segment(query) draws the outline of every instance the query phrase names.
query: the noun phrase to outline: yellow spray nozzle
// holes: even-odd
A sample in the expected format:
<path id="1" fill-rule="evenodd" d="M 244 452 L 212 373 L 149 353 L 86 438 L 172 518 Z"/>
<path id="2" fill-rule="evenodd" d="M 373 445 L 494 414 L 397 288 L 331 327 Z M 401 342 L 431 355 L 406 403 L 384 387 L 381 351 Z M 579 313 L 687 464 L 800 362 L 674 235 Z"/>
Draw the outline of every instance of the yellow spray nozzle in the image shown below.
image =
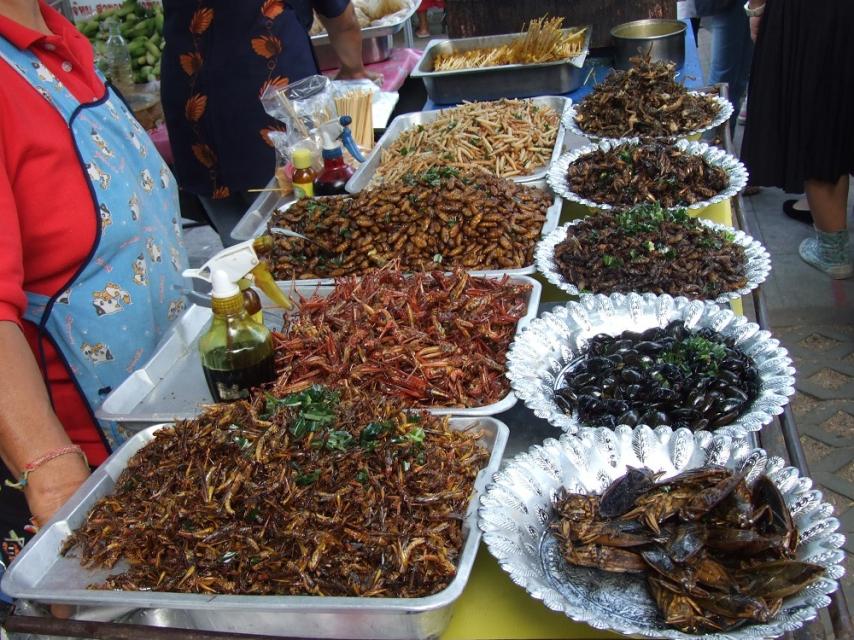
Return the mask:
<path id="1" fill-rule="evenodd" d="M 262 260 L 252 271 L 256 284 L 276 305 L 286 310 L 293 309 L 293 303 L 278 286 L 268 269 L 266 263 Z"/>

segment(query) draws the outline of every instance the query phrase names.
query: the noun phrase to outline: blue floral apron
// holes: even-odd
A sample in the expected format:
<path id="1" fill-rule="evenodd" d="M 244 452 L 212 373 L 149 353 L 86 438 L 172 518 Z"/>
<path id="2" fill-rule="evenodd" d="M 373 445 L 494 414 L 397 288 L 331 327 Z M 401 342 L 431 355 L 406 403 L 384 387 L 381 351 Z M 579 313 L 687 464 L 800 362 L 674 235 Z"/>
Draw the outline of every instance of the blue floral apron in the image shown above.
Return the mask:
<path id="1" fill-rule="evenodd" d="M 148 360 L 164 331 L 185 307 L 183 269 L 187 266 L 181 233 L 177 188 L 172 174 L 142 128 L 109 85 L 102 99 L 81 105 L 62 84 L 30 51 L 20 50 L 0 36 L 0 57 L 13 67 L 66 121 L 92 196 L 93 212 L 98 224 L 96 238 L 88 258 L 62 292 L 52 297 L 27 292 L 28 308 L 24 317 L 38 327 L 41 340 L 51 340 L 65 361 L 78 388 L 92 412 L 112 389 Z M 126 438 L 113 423 L 99 423 L 105 444 L 110 450 Z M 40 356 L 45 371 L 43 346 Z"/>

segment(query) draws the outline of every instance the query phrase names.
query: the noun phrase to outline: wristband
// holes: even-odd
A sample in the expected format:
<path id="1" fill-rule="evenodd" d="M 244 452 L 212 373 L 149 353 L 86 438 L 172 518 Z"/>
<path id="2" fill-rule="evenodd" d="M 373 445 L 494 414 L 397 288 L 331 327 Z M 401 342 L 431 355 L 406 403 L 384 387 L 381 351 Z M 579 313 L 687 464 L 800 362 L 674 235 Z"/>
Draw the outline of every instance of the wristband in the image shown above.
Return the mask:
<path id="1" fill-rule="evenodd" d="M 48 452 L 26 464 L 17 483 L 13 483 L 8 480 L 5 481 L 6 486 L 22 490 L 27 486 L 29 475 L 43 465 L 57 458 L 70 454 L 80 454 L 88 467 L 88 461 L 84 452 L 78 445 L 69 445 L 69 446 L 58 448 Z"/>
<path id="2" fill-rule="evenodd" d="M 750 0 L 748 0 L 744 6 L 744 10 L 748 17 L 760 17 L 764 12 L 765 6 L 765 2 L 760 6 L 756 8 L 751 9 L 749 5 L 750 5 Z"/>

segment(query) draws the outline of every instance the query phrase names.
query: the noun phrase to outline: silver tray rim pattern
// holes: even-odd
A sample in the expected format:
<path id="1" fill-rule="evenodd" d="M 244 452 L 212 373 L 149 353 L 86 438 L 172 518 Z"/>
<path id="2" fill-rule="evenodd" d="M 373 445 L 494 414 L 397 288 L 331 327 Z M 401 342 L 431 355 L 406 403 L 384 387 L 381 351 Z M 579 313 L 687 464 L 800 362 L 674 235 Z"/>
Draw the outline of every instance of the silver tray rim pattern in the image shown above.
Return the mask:
<path id="1" fill-rule="evenodd" d="M 702 95 L 711 99 L 718 105 L 718 112 L 714 119 L 707 125 L 701 128 L 670 136 L 635 136 L 647 141 L 662 141 L 673 142 L 701 134 L 718 127 L 729 120 L 734 110 L 732 104 L 721 96 L 700 91 L 688 91 L 688 95 Z M 587 138 L 592 141 L 614 140 L 623 139 L 623 137 L 614 137 L 598 135 L 581 129 L 576 120 L 578 107 L 582 102 L 574 104 L 564 112 L 563 123 L 574 134 Z"/>
<path id="2" fill-rule="evenodd" d="M 749 625 L 729 632 L 701 636 L 713 640 L 741 640 L 749 638 L 771 638 L 796 629 L 817 616 L 817 610 L 828 605 L 843 573 L 845 536 L 836 532 L 840 524 L 809 478 L 799 476 L 797 468 L 788 467 L 781 457 L 769 457 L 763 449 L 751 449 L 746 439 L 702 431 L 693 433 L 684 428 L 673 432 L 668 426 L 651 429 L 643 424 L 633 429 L 623 425 L 614 431 L 604 428 L 583 430 L 576 435 L 564 434 L 559 440 L 549 439 L 508 461 L 494 477 L 480 503 L 479 522 L 485 544 L 505 572 L 532 597 L 573 620 L 628 635 L 690 640 L 700 637 L 657 625 L 647 617 L 644 625 L 622 616 L 620 604 L 634 588 L 624 577 L 625 589 L 610 592 L 607 585 L 597 589 L 599 599 L 613 602 L 613 608 L 591 603 L 589 598 L 559 587 L 568 581 L 568 576 L 549 574 L 541 543 L 553 513 L 552 501 L 558 488 L 565 487 L 573 492 L 600 494 L 610 482 L 625 473 L 627 466 L 643 467 L 666 471 L 665 476 L 709 464 L 722 465 L 732 469 L 749 468 L 748 483 L 766 473 L 782 491 L 800 534 L 797 558 L 825 566 L 826 576 L 800 593 L 785 599 L 781 613 L 769 623 Z"/>
<path id="3" fill-rule="evenodd" d="M 733 242 L 743 248 L 746 256 L 745 273 L 747 280 L 746 286 L 722 294 L 712 301 L 719 304 L 734 300 L 748 294 L 762 284 L 771 272 L 771 260 L 769 252 L 759 241 L 740 230 L 705 219 L 696 219 L 702 224 L 716 231 L 734 233 Z M 554 258 L 556 246 L 565 240 L 568 230 L 585 219 L 581 218 L 567 223 L 556 229 L 541 240 L 535 252 L 537 270 L 544 275 L 548 281 L 572 296 L 578 296 L 582 294 L 575 284 L 567 282 L 555 265 Z"/>
<path id="4" fill-rule="evenodd" d="M 681 319 L 690 329 L 708 327 L 726 336 L 733 337 L 736 345 L 752 358 L 759 371 L 761 384 L 759 395 L 734 423 L 717 429 L 716 433 L 740 434 L 745 431 L 758 431 L 780 414 L 794 392 L 795 372 L 788 352 L 772 334 L 747 319 L 708 301 L 692 301 L 682 297 L 639 293 L 615 294 L 582 295 L 578 302 L 572 301 L 533 320 L 511 346 L 507 359 L 507 374 L 516 395 L 536 415 L 563 431 L 574 433 L 583 428 L 597 426 L 582 424 L 576 415 L 566 415 L 554 400 L 554 390 L 559 383 L 562 369 L 587 346 L 588 339 L 599 333 L 614 335 L 628 329 L 639 331 L 656 326 L 663 327 L 671 321 Z"/>
<path id="5" fill-rule="evenodd" d="M 488 46 L 495 44 L 500 44 L 523 35 L 526 32 L 521 32 L 453 39 L 448 38 L 434 39 L 428 43 L 418 64 L 410 75 L 415 78 L 443 78 L 497 71 L 518 72 L 528 70 L 540 69 L 569 64 L 581 69 L 589 52 L 589 44 L 592 32 L 592 25 L 581 25 L 573 27 L 562 28 L 561 31 L 566 32 L 582 29 L 586 30 L 581 52 L 569 58 L 544 63 L 516 64 L 438 71 L 423 68 L 433 63 L 435 56 L 435 49 L 447 44 L 453 45 L 455 53 Z"/>
<path id="6" fill-rule="evenodd" d="M 153 439 L 156 431 L 172 426 L 172 422 L 154 425 L 138 433 L 119 448 L 99 467 L 27 545 L 3 575 L 2 584 L 4 592 L 13 597 L 41 603 L 57 602 L 108 608 L 106 612 L 114 615 L 134 609 L 142 608 L 205 611 L 211 616 L 220 611 L 224 617 L 243 611 L 250 613 L 298 613 L 309 617 L 319 615 L 317 624 L 322 625 L 326 615 L 358 613 L 363 617 L 381 613 L 408 616 L 428 613 L 451 606 L 462 593 L 469 577 L 477 554 L 481 534 L 477 524 L 477 506 L 487 484 L 499 467 L 509 435 L 509 428 L 502 421 L 486 416 L 470 417 L 450 416 L 451 428 L 462 430 L 479 423 L 492 443 L 481 441 L 490 454 L 487 464 L 478 472 L 464 523 L 466 533 L 460 552 L 456 576 L 443 591 L 420 598 L 362 598 L 356 597 L 215 595 L 144 591 L 89 590 L 85 588 L 51 589 L 39 588 L 38 583 L 45 571 L 45 563 L 57 558 L 44 557 L 46 551 L 54 550 L 79 525 L 99 498 L 110 493 L 117 479 L 133 455 Z M 99 578 L 86 576 L 84 582 Z"/>
<path id="7" fill-rule="evenodd" d="M 709 165 L 721 168 L 727 173 L 728 183 L 726 188 L 712 198 L 689 205 L 669 207 L 670 210 L 682 208 L 690 210 L 699 210 L 734 197 L 746 186 L 748 177 L 747 169 L 741 161 L 727 152 L 709 144 L 681 139 L 672 145 L 686 154 L 701 156 Z M 548 172 L 549 184 L 555 192 L 566 200 L 595 209 L 602 210 L 624 209 L 629 207 L 622 205 L 614 205 L 596 202 L 583 197 L 570 189 L 566 176 L 569 166 L 584 156 L 600 150 L 607 151 L 624 144 L 637 145 L 643 143 L 641 139 L 635 137 L 604 140 L 569 151 L 553 162 Z"/>
<path id="8" fill-rule="evenodd" d="M 415 112 L 399 115 L 391 122 L 364 162 L 357 169 L 345 186 L 350 194 L 366 189 L 380 165 L 382 151 L 392 144 L 397 137 L 406 130 L 417 125 L 428 123 L 437 118 L 446 110 L 456 108 L 452 106 L 439 109 Z M 514 176 L 507 178 L 516 182 L 525 183 L 545 179 L 549 172 L 549 168 L 562 153 L 566 131 L 562 123 L 563 114 L 568 106 L 573 103 L 569 97 L 548 95 L 525 98 L 518 98 L 518 100 L 530 100 L 553 108 L 558 114 L 559 121 L 553 150 L 550 161 L 533 173 L 521 176 Z M 494 102 L 498 100 L 482 101 L 483 102 Z"/>

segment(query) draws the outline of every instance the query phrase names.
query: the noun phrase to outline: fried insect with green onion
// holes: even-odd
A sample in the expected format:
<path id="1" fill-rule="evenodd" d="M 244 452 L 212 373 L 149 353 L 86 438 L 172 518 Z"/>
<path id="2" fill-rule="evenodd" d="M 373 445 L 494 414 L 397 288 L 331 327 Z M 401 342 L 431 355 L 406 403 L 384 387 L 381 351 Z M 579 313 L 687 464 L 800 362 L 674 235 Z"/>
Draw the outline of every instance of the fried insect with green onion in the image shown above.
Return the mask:
<path id="1" fill-rule="evenodd" d="M 712 300 L 723 294 L 743 288 L 747 285 L 746 270 L 747 259 L 743 247 L 735 243 L 733 233 L 715 230 L 688 215 L 684 209 L 668 211 L 656 203 L 640 205 L 624 212 L 605 212 L 589 216 L 577 224 L 568 227 L 566 239 L 555 246 L 554 265 L 566 281 L 585 291 L 600 294 L 643 292 Z"/>
<path id="2" fill-rule="evenodd" d="M 419 597 L 439 592 L 453 579 L 463 542 L 462 524 L 472 496 L 475 477 L 489 457 L 486 449 L 478 444 L 479 430 L 451 431 L 447 418 L 403 411 L 400 403 L 317 386 L 278 399 L 258 394 L 253 402 L 212 405 L 201 416 L 157 431 L 154 440 L 134 455 L 117 481 L 114 493 L 99 499 L 80 528 L 65 543 L 63 553 L 75 553 L 86 568 L 112 568 L 121 560 L 130 567 L 91 588 L 221 594 Z"/>

